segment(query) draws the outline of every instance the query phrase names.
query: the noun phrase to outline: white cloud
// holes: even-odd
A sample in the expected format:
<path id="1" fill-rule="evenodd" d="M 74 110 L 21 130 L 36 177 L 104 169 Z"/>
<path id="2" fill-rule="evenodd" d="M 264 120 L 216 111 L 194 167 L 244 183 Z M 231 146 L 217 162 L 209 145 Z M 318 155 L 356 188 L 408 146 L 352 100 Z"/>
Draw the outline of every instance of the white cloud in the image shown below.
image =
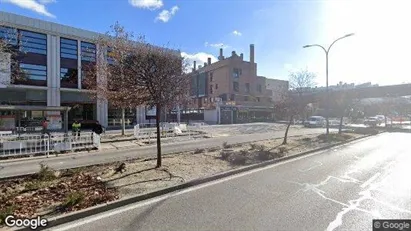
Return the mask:
<path id="1" fill-rule="evenodd" d="M 38 1 L 42 4 L 46 4 L 55 3 L 58 1 L 54 0 L 40 0 Z"/>
<path id="2" fill-rule="evenodd" d="M 204 46 L 206 47 L 221 48 L 225 49 L 230 47 L 229 45 L 222 43 L 211 43 L 205 42 Z"/>
<path id="3" fill-rule="evenodd" d="M 207 63 L 209 56 L 211 59 L 211 61 L 212 63 L 217 61 L 218 59 L 214 56 L 210 54 L 202 52 L 191 54 L 185 53 L 187 52 L 182 52 L 181 55 L 185 58 L 189 65 L 189 69 L 188 72 L 192 72 L 191 71 L 193 67 L 193 63 L 195 60 L 197 64 L 197 68 L 199 65 L 203 65 L 206 61 Z"/>
<path id="4" fill-rule="evenodd" d="M 242 33 L 236 30 L 235 30 L 231 33 L 236 36 L 241 36 L 242 34 Z"/>
<path id="5" fill-rule="evenodd" d="M 139 8 L 147 9 L 152 10 L 158 9 L 162 7 L 163 5 L 163 4 L 162 0 L 129 0 L 129 3 L 133 6 Z"/>
<path id="6" fill-rule="evenodd" d="M 156 17 L 155 21 L 157 21 L 159 20 L 163 22 L 167 22 L 171 19 L 172 15 L 173 17 L 179 9 L 179 7 L 178 6 L 174 6 L 169 10 L 165 10 L 161 11 L 157 17 Z"/>
<path id="7" fill-rule="evenodd" d="M 55 1 L 46 0 L 42 0 L 39 2 L 38 2 L 35 0 L 1 0 L 1 2 L 10 3 L 22 8 L 31 10 L 40 14 L 50 17 L 55 18 L 55 15 L 54 15 L 47 11 L 45 4 L 50 3 Z"/>

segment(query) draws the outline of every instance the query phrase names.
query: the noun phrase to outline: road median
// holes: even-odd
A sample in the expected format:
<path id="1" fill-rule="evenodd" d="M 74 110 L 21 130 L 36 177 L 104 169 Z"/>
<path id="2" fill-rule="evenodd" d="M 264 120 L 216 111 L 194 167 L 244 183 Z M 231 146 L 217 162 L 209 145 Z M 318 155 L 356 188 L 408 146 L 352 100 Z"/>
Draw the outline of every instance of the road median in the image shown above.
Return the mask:
<path id="1" fill-rule="evenodd" d="M 42 173 L 49 171 L 50 180 L 39 180 L 39 173 L 32 176 L 28 176 L 0 182 L 5 190 L 0 195 L 3 201 L 0 211 L 10 211 L 10 205 L 14 203 L 24 206 L 26 214 L 22 214 L 21 209 L 13 207 L 14 212 L 24 217 L 38 215 L 44 216 L 49 219 L 49 227 L 69 222 L 74 220 L 147 199 L 232 175 L 273 164 L 278 162 L 321 151 L 359 139 L 370 136 L 350 134 L 331 144 L 324 142 L 319 135 L 310 135 L 295 137 L 290 137 L 287 145 L 281 145 L 282 140 L 278 138 L 244 144 L 232 144 L 224 143 L 222 147 L 200 148 L 193 151 L 164 156 L 163 167 L 154 169 L 155 159 L 151 158 L 98 165 L 90 167 L 57 171 L 50 169 Z M 82 199 L 67 207 L 67 201 L 73 198 L 73 188 L 82 194 L 74 195 Z M 47 201 L 46 206 L 41 206 L 40 201 Z M 36 198 L 33 202 L 31 198 Z"/>

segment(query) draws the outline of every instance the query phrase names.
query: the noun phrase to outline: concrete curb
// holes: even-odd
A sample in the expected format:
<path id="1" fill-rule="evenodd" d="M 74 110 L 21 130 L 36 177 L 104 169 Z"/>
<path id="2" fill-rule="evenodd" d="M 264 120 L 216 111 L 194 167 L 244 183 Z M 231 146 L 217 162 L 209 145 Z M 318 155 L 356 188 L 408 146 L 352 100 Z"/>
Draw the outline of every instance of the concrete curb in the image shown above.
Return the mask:
<path id="1" fill-rule="evenodd" d="M 263 167 L 284 161 L 296 158 L 307 155 L 312 153 L 319 152 L 338 146 L 340 146 L 362 139 L 364 139 L 375 135 L 364 135 L 366 136 L 359 137 L 346 141 L 337 143 L 316 149 L 301 153 L 267 161 L 236 169 L 228 171 L 215 175 L 209 177 L 201 178 L 194 180 L 178 185 L 156 191 L 146 194 L 135 196 L 130 197 L 115 201 L 107 203 L 103 205 L 99 205 L 92 207 L 79 211 L 49 219 L 48 222 L 48 226 L 45 228 L 40 228 L 37 230 L 43 230 L 90 216 L 135 203 L 184 189 L 213 181 L 237 174 Z M 19 229 L 22 230 L 32 230 L 29 228 Z"/>

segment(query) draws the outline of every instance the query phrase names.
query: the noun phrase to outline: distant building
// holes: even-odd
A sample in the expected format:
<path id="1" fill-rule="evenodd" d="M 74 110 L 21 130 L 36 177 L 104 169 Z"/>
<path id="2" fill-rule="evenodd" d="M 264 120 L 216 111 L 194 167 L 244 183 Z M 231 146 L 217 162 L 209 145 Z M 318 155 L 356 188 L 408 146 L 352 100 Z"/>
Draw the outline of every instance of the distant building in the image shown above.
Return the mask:
<path id="1" fill-rule="evenodd" d="M 229 57 L 224 57 L 222 48 L 220 51 L 217 62 L 211 64 L 211 58 L 205 63 L 197 68 L 196 62 L 190 75 L 191 81 L 191 92 L 192 100 L 188 107 L 204 110 L 213 110 L 218 108 L 222 109 L 220 117 L 218 120 L 222 123 L 236 123 L 256 121 L 271 121 L 273 118 L 273 107 L 272 103 L 273 95 L 272 90 L 267 88 L 267 78 L 257 75 L 257 65 L 255 62 L 254 45 L 250 44 L 250 61 L 245 61 L 242 54 L 238 55 L 234 50 Z M 203 118 L 207 121 L 209 119 Z"/>
<path id="2" fill-rule="evenodd" d="M 273 79 L 267 78 L 266 81 L 266 88 L 271 91 L 272 95 L 271 96 L 273 102 L 279 101 L 281 100 L 283 95 L 288 92 L 289 88 L 289 82 L 284 80 Z"/>

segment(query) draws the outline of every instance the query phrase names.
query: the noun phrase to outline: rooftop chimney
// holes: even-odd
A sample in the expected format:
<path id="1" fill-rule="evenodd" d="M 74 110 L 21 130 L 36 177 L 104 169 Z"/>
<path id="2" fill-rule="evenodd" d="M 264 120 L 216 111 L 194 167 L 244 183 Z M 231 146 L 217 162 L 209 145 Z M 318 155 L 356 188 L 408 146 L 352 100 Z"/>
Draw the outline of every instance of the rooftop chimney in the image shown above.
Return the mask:
<path id="1" fill-rule="evenodd" d="M 241 53 L 240 56 L 241 60 L 243 60 L 243 53 Z"/>
<path id="2" fill-rule="evenodd" d="M 196 68 L 196 61 L 193 61 L 193 69 L 195 72 Z"/>
<path id="3" fill-rule="evenodd" d="M 254 54 L 254 44 L 250 44 L 250 63 L 254 63 L 255 62 L 254 57 L 255 59 Z"/>
<path id="4" fill-rule="evenodd" d="M 211 58 L 209 56 L 208 61 L 208 65 L 211 65 Z"/>
<path id="5" fill-rule="evenodd" d="M 204 67 L 207 66 L 207 62 L 204 62 Z"/>
<path id="6" fill-rule="evenodd" d="M 234 51 L 232 51 L 232 56 L 236 56 L 236 52 Z"/>
<path id="7" fill-rule="evenodd" d="M 218 58 L 218 60 L 224 60 L 223 52 L 223 48 L 220 48 L 220 54 Z"/>

